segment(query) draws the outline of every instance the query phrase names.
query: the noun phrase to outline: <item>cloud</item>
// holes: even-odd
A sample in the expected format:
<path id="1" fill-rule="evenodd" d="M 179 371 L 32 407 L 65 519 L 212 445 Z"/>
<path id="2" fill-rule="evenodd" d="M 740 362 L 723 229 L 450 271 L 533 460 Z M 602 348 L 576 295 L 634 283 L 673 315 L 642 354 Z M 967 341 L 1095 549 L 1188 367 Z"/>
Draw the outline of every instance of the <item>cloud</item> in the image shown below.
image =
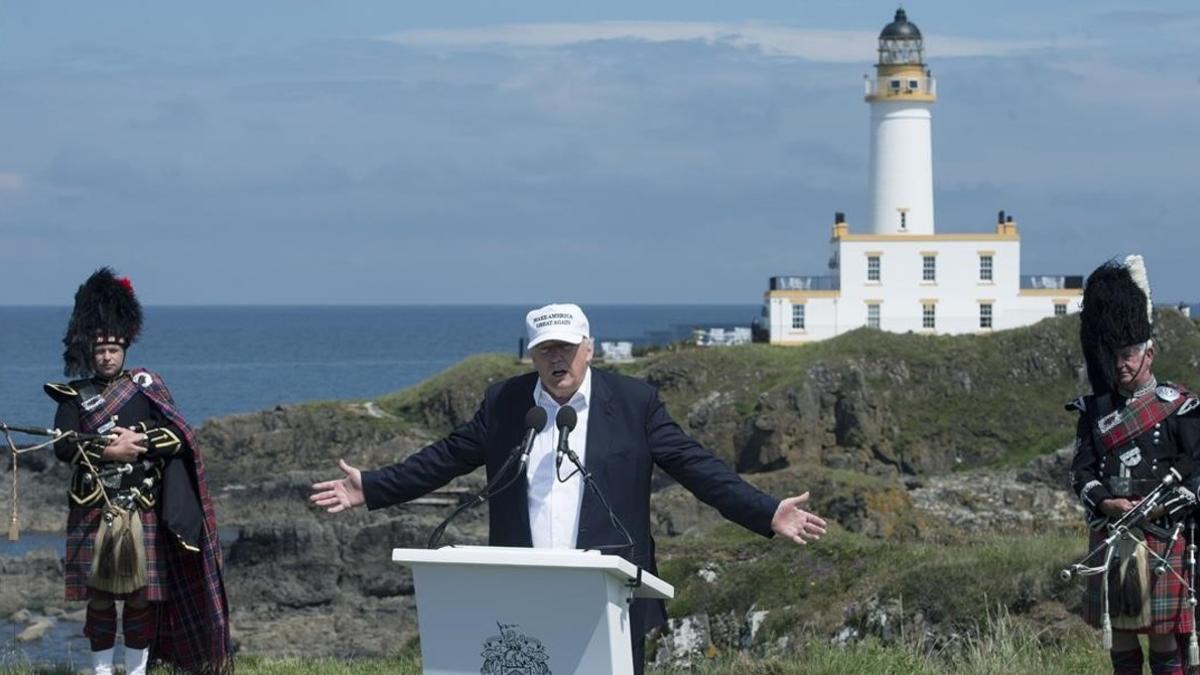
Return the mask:
<path id="1" fill-rule="evenodd" d="M 811 29 L 766 22 L 678 22 L 656 21 L 602 21 L 582 23 L 550 23 L 508 24 L 452 29 L 411 29 L 384 35 L 378 39 L 410 47 L 469 49 L 496 46 L 527 48 L 554 48 L 599 41 L 626 40 L 658 43 L 669 42 L 699 41 L 708 44 L 721 44 L 743 49 L 756 49 L 769 56 L 792 57 L 824 62 L 860 62 L 876 48 L 877 32 L 865 31 Z M 1084 41 L 1074 38 L 1058 38 L 1047 40 L 1006 41 L 940 36 L 927 36 L 930 58 L 946 58 L 1011 55 L 1052 48 L 1080 46 Z"/>
<path id="2" fill-rule="evenodd" d="M 24 192 L 26 188 L 26 183 L 25 179 L 22 175 L 13 173 L 0 173 L 0 192 Z"/>

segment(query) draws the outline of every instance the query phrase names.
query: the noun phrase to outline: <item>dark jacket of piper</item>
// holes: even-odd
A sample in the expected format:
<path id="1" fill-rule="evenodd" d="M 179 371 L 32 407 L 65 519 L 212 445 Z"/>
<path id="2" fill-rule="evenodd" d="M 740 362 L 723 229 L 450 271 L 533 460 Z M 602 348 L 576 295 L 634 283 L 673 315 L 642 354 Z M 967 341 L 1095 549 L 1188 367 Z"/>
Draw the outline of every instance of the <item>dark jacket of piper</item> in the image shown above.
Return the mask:
<path id="1" fill-rule="evenodd" d="M 103 461 L 101 457 L 104 447 L 104 441 L 90 440 L 82 442 L 60 441 L 54 449 L 58 458 L 75 466 L 68 495 L 71 507 L 96 507 L 105 503 L 103 491 L 107 492 L 108 499 L 144 510 L 153 510 L 158 503 L 162 486 L 163 470 L 168 460 L 187 450 L 179 429 L 162 415 L 142 392 L 138 391 L 95 433 L 103 434 L 118 425 L 146 434 L 146 451 L 141 462 L 130 464 Z M 83 423 L 89 405 L 96 405 L 103 400 L 103 393 L 110 383 L 100 378 L 91 378 L 63 384 L 51 383 L 44 386 L 47 394 L 58 403 L 54 425 L 61 430 L 85 431 Z M 100 473 L 98 481 L 84 460 L 85 456 Z M 131 373 L 121 373 L 121 378 L 131 378 Z M 153 377 L 147 373 L 142 377 Z"/>
<path id="2" fill-rule="evenodd" d="M 1173 468 L 1182 478 L 1181 485 L 1195 495 L 1200 486 L 1200 401 L 1196 395 L 1170 383 L 1163 383 L 1144 395 L 1156 399 L 1145 406 L 1154 410 L 1145 430 L 1129 438 L 1125 445 L 1109 450 L 1105 443 L 1102 421 L 1126 409 L 1128 400 L 1116 394 L 1080 397 L 1066 406 L 1079 414 L 1076 436 L 1076 450 L 1072 465 L 1072 488 L 1083 504 L 1089 524 L 1098 529 L 1109 521 L 1098 509 L 1099 503 L 1112 498 L 1140 499 L 1159 485 Z M 1168 529 L 1188 514 L 1180 511 L 1159 518 L 1159 525 Z"/>

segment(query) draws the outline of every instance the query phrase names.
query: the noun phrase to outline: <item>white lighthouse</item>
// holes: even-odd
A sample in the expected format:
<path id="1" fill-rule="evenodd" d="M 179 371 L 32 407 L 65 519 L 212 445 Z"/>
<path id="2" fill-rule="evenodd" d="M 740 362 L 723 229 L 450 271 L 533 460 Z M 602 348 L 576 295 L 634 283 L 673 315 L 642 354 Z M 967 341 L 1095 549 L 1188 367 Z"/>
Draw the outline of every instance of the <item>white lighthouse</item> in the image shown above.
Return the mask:
<path id="1" fill-rule="evenodd" d="M 897 9 L 893 21 L 880 32 L 875 78 L 865 77 L 865 99 L 871 107 L 868 225 L 873 234 L 934 234 L 931 122 L 931 110 L 936 98 L 935 81 L 925 64 L 922 36 L 917 26 L 908 21 L 904 9 Z"/>
<path id="2" fill-rule="evenodd" d="M 774 344 L 795 345 L 827 339 L 860 328 L 934 335 L 981 333 L 1027 325 L 1048 317 L 1079 311 L 1083 276 L 1045 273 L 1022 274 L 1020 233 L 1014 217 L 1000 210 L 995 225 L 935 234 L 934 221 L 931 128 L 931 110 L 936 98 L 935 82 L 925 64 L 922 34 L 901 8 L 880 33 L 875 77 L 866 79 L 865 99 L 870 107 L 871 128 L 868 203 L 863 226 L 854 228 L 844 212 L 836 212 L 831 233 L 832 253 L 827 274 L 772 276 L 765 296 L 764 321 L 758 322 L 758 338 Z"/>

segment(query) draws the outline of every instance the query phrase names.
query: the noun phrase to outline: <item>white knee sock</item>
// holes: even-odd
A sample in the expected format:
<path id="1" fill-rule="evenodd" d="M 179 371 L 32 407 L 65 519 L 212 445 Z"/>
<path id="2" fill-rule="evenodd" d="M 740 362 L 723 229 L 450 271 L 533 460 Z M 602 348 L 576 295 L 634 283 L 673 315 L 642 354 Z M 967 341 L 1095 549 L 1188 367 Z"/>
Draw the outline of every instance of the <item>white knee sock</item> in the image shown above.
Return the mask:
<path id="1" fill-rule="evenodd" d="M 125 668 L 126 675 L 145 675 L 147 671 L 147 665 L 149 653 L 149 648 L 137 649 L 129 648 L 127 645 L 124 650 Z"/>
<path id="2" fill-rule="evenodd" d="M 93 664 L 93 675 L 113 675 L 113 658 L 114 648 L 108 648 L 108 649 L 92 652 Z"/>

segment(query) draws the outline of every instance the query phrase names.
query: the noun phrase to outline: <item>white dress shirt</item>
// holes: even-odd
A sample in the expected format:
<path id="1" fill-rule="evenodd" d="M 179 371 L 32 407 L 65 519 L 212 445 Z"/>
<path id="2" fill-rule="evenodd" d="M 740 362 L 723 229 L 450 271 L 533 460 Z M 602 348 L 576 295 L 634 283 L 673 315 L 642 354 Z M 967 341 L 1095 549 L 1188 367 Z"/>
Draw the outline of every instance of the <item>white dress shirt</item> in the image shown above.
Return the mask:
<path id="1" fill-rule="evenodd" d="M 529 521 L 533 548 L 575 548 L 584 485 L 578 473 L 565 482 L 558 481 L 559 472 L 564 477 L 575 472 L 575 466 L 565 456 L 560 467 L 556 467 L 556 451 L 559 435 L 554 421 L 561 407 L 544 388 L 539 377 L 533 392 L 534 403 L 548 411 L 547 423 L 534 439 L 527 468 Z M 591 390 L 591 371 L 588 367 L 581 386 L 568 402 L 577 412 L 577 424 L 568 438 L 570 448 L 578 455 L 581 463 L 586 463 L 586 446 Z"/>

